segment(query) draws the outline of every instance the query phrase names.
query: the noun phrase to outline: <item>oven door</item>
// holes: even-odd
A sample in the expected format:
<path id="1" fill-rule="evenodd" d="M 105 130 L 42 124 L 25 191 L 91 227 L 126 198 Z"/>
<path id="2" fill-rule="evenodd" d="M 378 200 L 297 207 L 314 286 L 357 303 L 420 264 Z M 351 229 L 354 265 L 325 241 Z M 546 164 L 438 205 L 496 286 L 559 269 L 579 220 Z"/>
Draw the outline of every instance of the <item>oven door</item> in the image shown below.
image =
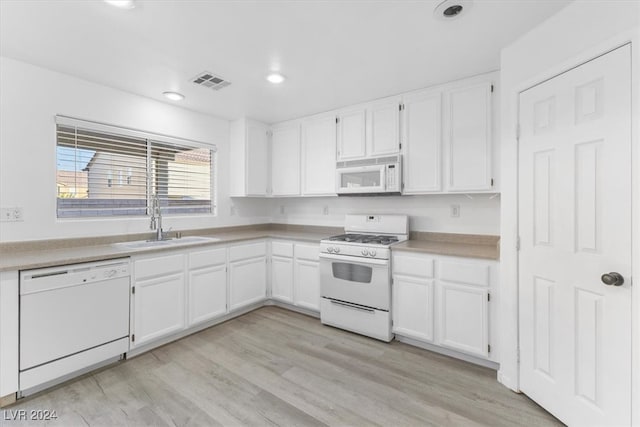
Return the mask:
<path id="1" fill-rule="evenodd" d="M 375 193 L 384 192 L 386 180 L 385 173 L 386 169 L 385 165 L 371 165 L 365 166 L 339 168 L 336 171 L 336 192 L 339 194 Z"/>
<path id="2" fill-rule="evenodd" d="M 336 255 L 321 253 L 320 258 L 320 268 L 321 296 L 327 298 L 351 303 L 387 311 L 390 309 L 390 303 L 391 293 L 389 260 L 369 259 L 340 255 Z"/>

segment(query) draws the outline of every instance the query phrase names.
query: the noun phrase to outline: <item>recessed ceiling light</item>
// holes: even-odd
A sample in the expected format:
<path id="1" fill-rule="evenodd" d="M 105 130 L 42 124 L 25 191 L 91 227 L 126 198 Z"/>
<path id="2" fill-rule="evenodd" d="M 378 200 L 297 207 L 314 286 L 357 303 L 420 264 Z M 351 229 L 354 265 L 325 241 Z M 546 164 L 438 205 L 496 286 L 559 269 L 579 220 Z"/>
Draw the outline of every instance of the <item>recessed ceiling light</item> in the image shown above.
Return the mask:
<path id="1" fill-rule="evenodd" d="M 163 92 L 163 95 L 167 98 L 174 101 L 179 101 L 184 99 L 186 97 L 180 93 L 168 91 L 167 92 Z"/>
<path id="2" fill-rule="evenodd" d="M 282 74 L 276 73 L 271 73 L 266 77 L 267 81 L 274 84 L 278 84 L 282 83 L 285 79 L 285 78 Z"/>
<path id="3" fill-rule="evenodd" d="M 467 12 L 471 9 L 474 0 L 445 0 L 440 3 L 434 10 L 434 16 L 438 19 L 447 21 L 458 18 Z"/>
<path id="4" fill-rule="evenodd" d="M 107 3 L 115 7 L 117 7 L 123 9 L 132 9 L 136 7 L 135 1 L 133 0 L 103 0 Z"/>

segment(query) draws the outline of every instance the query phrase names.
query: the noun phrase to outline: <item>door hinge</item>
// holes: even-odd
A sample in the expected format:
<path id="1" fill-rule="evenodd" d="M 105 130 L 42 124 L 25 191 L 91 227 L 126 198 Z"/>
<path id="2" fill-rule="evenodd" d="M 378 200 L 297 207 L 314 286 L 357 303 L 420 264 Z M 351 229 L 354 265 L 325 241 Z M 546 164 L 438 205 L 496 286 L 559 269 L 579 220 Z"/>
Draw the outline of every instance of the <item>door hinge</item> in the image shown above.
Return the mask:
<path id="1" fill-rule="evenodd" d="M 491 91 L 493 94 L 494 90 L 494 86 L 492 83 L 491 87 Z"/>
<path id="2" fill-rule="evenodd" d="M 135 294 L 135 286 L 133 286 L 132 289 L 132 294 Z"/>
<path id="3" fill-rule="evenodd" d="M 399 143 L 399 149 L 402 149 L 402 143 Z"/>
<path id="4" fill-rule="evenodd" d="M 399 111 L 404 111 L 405 109 L 405 105 L 401 103 L 400 105 L 399 103 Z"/>
<path id="5" fill-rule="evenodd" d="M 339 119 L 337 116 L 335 120 L 336 124 L 339 123 Z"/>
<path id="6" fill-rule="evenodd" d="M 492 352 L 491 351 L 491 347 L 492 346 L 488 345 L 488 353 Z"/>
<path id="7" fill-rule="evenodd" d="M 495 186 L 494 185 L 494 180 L 495 179 L 491 178 L 490 183 L 491 187 Z"/>
<path id="8" fill-rule="evenodd" d="M 131 337 L 131 341 L 134 342 L 135 342 L 135 334 L 132 334 Z"/>
<path id="9" fill-rule="evenodd" d="M 520 236 L 517 237 L 516 246 L 516 250 L 519 251 L 521 247 L 521 245 Z"/>
<path id="10" fill-rule="evenodd" d="M 487 295 L 487 301 L 490 302 L 491 300 L 491 295 L 489 292 Z"/>

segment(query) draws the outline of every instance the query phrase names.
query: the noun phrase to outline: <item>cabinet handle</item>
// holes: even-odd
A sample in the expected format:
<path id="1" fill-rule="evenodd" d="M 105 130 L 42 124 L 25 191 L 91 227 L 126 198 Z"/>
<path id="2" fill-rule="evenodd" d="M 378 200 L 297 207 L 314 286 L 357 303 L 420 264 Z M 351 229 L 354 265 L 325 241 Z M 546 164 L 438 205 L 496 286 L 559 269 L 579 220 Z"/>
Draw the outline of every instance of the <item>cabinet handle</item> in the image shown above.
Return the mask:
<path id="1" fill-rule="evenodd" d="M 333 304 L 360 311 L 369 312 L 369 313 L 373 313 L 376 311 L 373 309 L 367 308 L 346 303 L 334 300 L 330 300 L 332 304 Z"/>

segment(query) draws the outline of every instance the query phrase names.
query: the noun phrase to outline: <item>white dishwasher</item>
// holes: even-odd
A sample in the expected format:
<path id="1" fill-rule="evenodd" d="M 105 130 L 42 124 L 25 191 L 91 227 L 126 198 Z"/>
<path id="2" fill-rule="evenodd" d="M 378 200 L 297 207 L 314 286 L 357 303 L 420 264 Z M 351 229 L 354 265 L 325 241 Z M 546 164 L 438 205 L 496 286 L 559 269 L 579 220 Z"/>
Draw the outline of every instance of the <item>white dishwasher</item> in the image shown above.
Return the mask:
<path id="1" fill-rule="evenodd" d="M 63 377 L 72 373 L 122 355 L 129 350 L 129 323 L 130 275 L 128 258 L 106 261 L 34 270 L 28 270 L 20 272 L 20 320 L 19 387 L 22 392 L 29 389 Z"/>

